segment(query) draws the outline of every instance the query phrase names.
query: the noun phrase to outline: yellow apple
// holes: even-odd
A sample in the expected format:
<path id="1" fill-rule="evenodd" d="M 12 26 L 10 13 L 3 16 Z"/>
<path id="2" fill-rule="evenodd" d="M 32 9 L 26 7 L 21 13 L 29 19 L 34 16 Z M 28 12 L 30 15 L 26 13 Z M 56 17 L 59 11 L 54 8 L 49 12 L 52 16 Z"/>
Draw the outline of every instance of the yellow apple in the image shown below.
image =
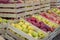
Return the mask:
<path id="1" fill-rule="evenodd" d="M 13 23 L 10 24 L 13 26 L 15 26 L 15 24 Z"/>
<path id="2" fill-rule="evenodd" d="M 41 31 L 42 32 L 38 32 L 38 34 L 41 39 L 44 38 L 46 37 L 44 36 L 48 36 L 46 34 Z"/>
<path id="3" fill-rule="evenodd" d="M 28 35 L 32 36 L 31 32 L 30 34 L 29 32 Z"/>
<path id="4" fill-rule="evenodd" d="M 0 24 L 3 20 L 2 17 L 1 19 L 0 17 Z"/>
<path id="5" fill-rule="evenodd" d="M 38 33 L 34 31 L 32 34 L 32 35 L 34 38 L 38 38 Z"/>
<path id="6" fill-rule="evenodd" d="M 20 25 L 21 25 L 25 24 L 22 22 L 17 23 Z"/>
<path id="7" fill-rule="evenodd" d="M 30 30 L 35 30 L 30 26 L 28 26 L 29 31 Z"/>
<path id="8" fill-rule="evenodd" d="M 30 31 L 26 28 L 25 28 L 22 30 L 26 33 L 28 33 Z"/>
<path id="9" fill-rule="evenodd" d="M 25 24 L 29 26 L 30 24 L 26 22 Z"/>
<path id="10" fill-rule="evenodd" d="M 23 24 L 22 27 L 23 29 L 28 27 L 26 26 L 28 25 Z"/>

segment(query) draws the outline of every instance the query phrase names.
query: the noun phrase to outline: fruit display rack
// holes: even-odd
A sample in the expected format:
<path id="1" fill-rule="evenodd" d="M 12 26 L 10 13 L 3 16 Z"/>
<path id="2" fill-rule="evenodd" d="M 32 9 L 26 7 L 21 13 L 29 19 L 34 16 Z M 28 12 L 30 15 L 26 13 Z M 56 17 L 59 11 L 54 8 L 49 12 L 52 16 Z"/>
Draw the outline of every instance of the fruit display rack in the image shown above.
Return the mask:
<path id="1" fill-rule="evenodd" d="M 53 8 L 48 11 L 49 12 L 54 14 L 52 15 L 55 15 L 57 19 L 60 17 L 60 10 L 57 6 L 57 8 Z"/>
<path id="2" fill-rule="evenodd" d="M 44 1 L 38 0 L 32 0 L 34 1 L 30 0 L 29 1 L 27 0 L 28 1 L 24 0 L 25 1 L 21 2 L 23 0 L 20 1 L 16 2 L 18 1 L 14 2 L 16 1 L 12 2 L 4 3 L 0 3 L 0 10 L 1 10 L 0 13 L 0 17 L 11 17 L 16 18 L 16 16 L 19 17 L 21 13 L 22 14 L 26 14 L 26 13 L 30 14 L 34 12 L 37 13 L 35 12 L 40 12 L 41 9 L 41 11 L 45 10 L 50 9 L 50 0 L 47 1 L 43 0 Z M 43 1 L 44 3 L 45 4 L 42 3 Z M 7 5 L 7 6 L 6 7 L 6 5 Z M 2 8 L 3 9 L 1 9 L 1 8 Z M 13 10 L 13 11 L 12 12 L 12 10 Z M 3 14 L 2 15 L 2 13 L 3 13 Z M 14 16 L 13 17 L 13 15 L 14 15 Z"/>
<path id="3" fill-rule="evenodd" d="M 0 9 L 1 11 L 0 11 L 0 17 L 12 17 L 12 18 L 17 18 L 20 17 L 20 20 L 17 21 L 15 20 L 14 22 L 11 23 L 11 22 L 8 21 L 8 22 L 4 19 L 4 21 L 2 22 L 2 19 L 0 19 L 1 22 L 2 22 L 2 24 L 0 24 L 2 27 L 5 27 L 3 28 L 4 29 L 4 28 L 8 28 L 4 31 L 5 33 L 4 33 L 4 36 L 6 38 L 8 37 L 8 39 L 10 39 L 10 40 L 52 40 L 56 35 L 58 35 L 60 31 L 59 30 L 60 29 L 59 24 L 58 22 L 60 22 L 59 20 L 57 20 L 57 21 L 55 20 L 56 19 L 56 17 L 54 17 L 55 14 L 52 15 L 52 14 L 48 14 L 51 13 L 52 11 L 48 11 L 48 13 L 46 13 L 46 10 L 50 9 L 50 0 L 47 1 L 47 0 L 33 0 L 33 1 L 32 0 L 24 0 L 24 1 L 18 2 L 16 1 L 16 2 L 9 2 L 9 3 L 6 3 L 4 4 L 4 3 L 0 3 Z M 41 11 L 45 11 L 45 12 L 40 13 Z M 43 3 L 43 2 L 45 2 Z M 6 5 L 8 5 L 6 6 Z M 1 9 L 1 8 L 3 8 Z M 28 15 L 26 16 L 26 15 Z M 25 18 L 25 17 L 27 17 Z M 33 17 L 31 18 L 31 17 Z M 35 18 L 37 18 L 35 19 Z M 13 10 L 13 11 L 12 10 Z M 55 12 L 54 12 L 55 13 Z M 3 13 L 3 14 L 2 14 Z M 31 15 L 32 15 L 32 16 Z M 31 16 L 31 17 L 30 17 Z M 52 17 L 51 16 L 52 16 Z M 55 18 L 55 19 L 54 19 Z M 58 18 L 57 18 L 58 19 Z M 53 20 L 52 20 L 53 19 Z M 3 26 L 2 26 L 3 25 Z"/>
<path id="4" fill-rule="evenodd" d="M 20 29 L 18 29 L 10 25 L 9 25 L 8 29 L 10 29 L 22 36 L 28 39 L 29 40 L 38 40 L 38 39 L 31 36 L 31 34 L 28 34 L 28 35 Z M 32 26 L 32 29 L 33 27 L 35 31 L 36 29 L 36 32 L 32 31 L 35 33 L 38 31 L 40 31 L 41 32 L 42 31 L 42 33 L 45 33 L 43 34 L 41 34 L 45 37 L 44 35 L 45 34 L 47 35 L 45 32 L 37 28 L 37 27 Z M 29 29 L 31 29 L 30 26 Z M 28 24 L 27 21 L 26 23 Z M 12 25 L 13 25 L 13 24 L 12 23 Z M 25 29 L 24 30 L 25 32 Z M 8 31 L 8 30 L 7 29 L 7 31 Z M 36 35 L 37 37 L 37 34 Z M 39 37 L 39 39 L 40 39 L 40 38 Z"/>
<path id="5" fill-rule="evenodd" d="M 8 29 L 12 30 L 18 34 L 28 39 L 29 40 L 40 40 L 40 38 L 38 39 L 33 38 L 33 37 L 28 34 L 28 35 L 24 32 L 20 29 L 22 28 L 18 29 L 14 27 L 10 25 L 12 24 L 8 24 Z M 49 38 L 53 39 L 57 34 L 57 31 L 59 35 L 59 30 L 60 28 L 58 28 L 54 30 L 51 34 L 48 33 L 46 34 L 50 36 L 48 36 L 44 39 L 42 40 L 46 40 L 51 39 Z M 30 24 L 32 27 L 33 28 L 37 31 L 41 31 L 40 29 L 36 27 L 31 24 Z M 23 20 L 27 23 L 28 25 L 27 21 Z M 42 31 L 43 32 L 45 33 L 46 32 Z M 18 26 L 17 24 L 16 27 Z M 9 32 L 7 32 L 8 33 L 9 35 Z M 20 20 L 22 20 L 21 18 Z M 13 23 L 12 25 L 14 25 Z M 21 22 L 21 24 L 22 24 L 22 23 Z M 8 30 L 7 29 L 7 31 L 8 31 Z M 11 35 L 12 34 L 10 34 L 10 35 Z M 52 37 L 53 38 L 51 38 L 51 37 Z"/>

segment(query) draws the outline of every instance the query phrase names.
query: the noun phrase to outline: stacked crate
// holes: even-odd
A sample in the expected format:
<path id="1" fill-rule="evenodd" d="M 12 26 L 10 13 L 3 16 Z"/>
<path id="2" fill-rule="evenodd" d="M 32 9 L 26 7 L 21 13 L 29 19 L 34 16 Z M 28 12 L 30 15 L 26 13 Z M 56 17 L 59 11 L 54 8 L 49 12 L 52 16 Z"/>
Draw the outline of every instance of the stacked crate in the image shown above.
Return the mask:
<path id="1" fill-rule="evenodd" d="M 60 7 L 60 0 L 51 0 L 51 7 Z"/>
<path id="2" fill-rule="evenodd" d="M 45 11 L 49 9 L 50 9 L 50 0 L 40 0 L 40 3 L 41 11 Z"/>

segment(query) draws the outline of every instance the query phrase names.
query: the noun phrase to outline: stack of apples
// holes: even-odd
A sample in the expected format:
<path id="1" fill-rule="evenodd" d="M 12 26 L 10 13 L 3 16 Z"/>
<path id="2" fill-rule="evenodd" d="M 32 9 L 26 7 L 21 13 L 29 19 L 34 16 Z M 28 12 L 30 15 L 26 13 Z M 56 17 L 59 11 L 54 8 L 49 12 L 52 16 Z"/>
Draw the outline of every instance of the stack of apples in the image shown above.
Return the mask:
<path id="1" fill-rule="evenodd" d="M 0 18 L 0 23 L 8 23 L 8 20 Z"/>
<path id="2" fill-rule="evenodd" d="M 60 9 L 60 7 L 57 8 Z"/>
<path id="3" fill-rule="evenodd" d="M 58 24 L 60 24 L 60 17 L 53 13 L 47 14 L 49 13 L 44 12 L 43 11 L 40 15 L 54 22 Z"/>
<path id="4" fill-rule="evenodd" d="M 23 19 L 19 19 L 21 20 L 17 23 L 12 23 L 11 25 L 20 30 L 31 36 L 35 38 L 39 38 L 39 37 L 43 39 L 44 37 L 45 39 L 46 35 L 48 35 L 48 34 L 41 30 L 40 31 L 36 31 L 33 27 L 34 26 L 32 26 L 27 22 Z"/>
<path id="5" fill-rule="evenodd" d="M 46 24 L 50 26 L 50 27 L 55 29 L 55 28 L 59 27 L 59 25 L 55 23 L 54 23 L 51 21 L 42 16 L 38 14 L 32 16 L 36 18 L 40 21 L 42 21 Z"/>
<path id="6" fill-rule="evenodd" d="M 30 18 L 26 18 L 26 20 L 34 25 L 39 28 L 46 32 L 52 31 L 51 32 L 55 29 L 49 27 L 48 25 L 44 24 L 44 22 L 38 20 L 34 17 L 28 17 Z"/>
<path id="7" fill-rule="evenodd" d="M 60 16 L 60 10 L 57 8 L 52 8 L 51 10 L 56 13 L 56 14 Z"/>
<path id="8" fill-rule="evenodd" d="M 8 0 L 0 0 L 0 3 L 8 3 L 10 1 Z"/>

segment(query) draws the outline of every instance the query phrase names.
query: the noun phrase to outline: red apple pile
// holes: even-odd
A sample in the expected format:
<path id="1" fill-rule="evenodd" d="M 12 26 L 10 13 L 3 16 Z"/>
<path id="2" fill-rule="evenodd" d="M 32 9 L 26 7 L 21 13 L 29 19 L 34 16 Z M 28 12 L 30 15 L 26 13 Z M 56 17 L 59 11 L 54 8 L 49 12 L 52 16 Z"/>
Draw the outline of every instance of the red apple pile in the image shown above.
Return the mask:
<path id="1" fill-rule="evenodd" d="M 55 29 L 51 28 L 45 24 L 41 21 L 39 23 L 39 19 L 38 21 L 35 17 L 30 17 L 25 19 L 27 20 L 27 21 L 39 28 L 46 32 L 50 32 L 48 31 L 54 32 L 52 31 Z"/>
<path id="2" fill-rule="evenodd" d="M 0 0 L 0 3 L 14 3 L 15 1 L 13 0 L 14 1 L 8 0 Z M 17 3 L 23 3 L 23 0 L 16 0 L 16 2 Z"/>
<path id="3" fill-rule="evenodd" d="M 60 7 L 57 8 L 60 9 Z"/>
<path id="4" fill-rule="evenodd" d="M 10 1 L 8 0 L 0 0 L 0 3 L 8 3 Z"/>
<path id="5" fill-rule="evenodd" d="M 49 14 L 45 12 L 41 12 L 43 13 L 39 14 L 46 18 L 56 23 L 60 24 L 60 17 L 56 15 L 56 14 L 52 12 Z"/>

